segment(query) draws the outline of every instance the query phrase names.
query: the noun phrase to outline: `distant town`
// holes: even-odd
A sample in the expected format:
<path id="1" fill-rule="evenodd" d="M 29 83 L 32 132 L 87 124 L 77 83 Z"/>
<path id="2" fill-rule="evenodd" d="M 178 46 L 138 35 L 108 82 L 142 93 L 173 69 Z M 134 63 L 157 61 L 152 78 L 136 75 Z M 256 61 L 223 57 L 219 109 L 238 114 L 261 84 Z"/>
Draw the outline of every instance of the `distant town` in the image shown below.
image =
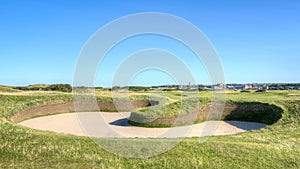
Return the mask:
<path id="1" fill-rule="evenodd" d="M 118 90 L 127 89 L 131 91 L 144 91 L 154 89 L 161 89 L 165 91 L 172 90 L 190 90 L 188 91 L 195 90 L 224 90 L 222 89 L 231 90 L 236 90 L 247 91 L 254 90 L 258 91 L 275 90 L 300 90 L 300 83 L 258 83 L 240 84 L 236 83 L 228 84 L 193 84 L 189 83 L 185 85 L 177 85 L 173 84 L 171 85 L 149 86 L 113 86 L 112 88 L 100 87 L 73 86 L 73 87 L 69 84 L 37 84 L 26 86 L 13 87 L 13 89 L 22 90 L 29 90 L 34 91 L 38 90 L 43 91 L 53 91 L 72 92 L 73 89 L 77 89 L 77 91 L 81 90 L 85 91 L 83 90 L 90 88 L 112 90 L 116 91 Z"/>
<path id="2" fill-rule="evenodd" d="M 202 90 L 208 89 L 206 90 L 212 89 L 216 90 L 221 89 L 234 90 L 300 90 L 300 83 L 257 83 L 241 84 L 233 83 L 231 84 L 217 84 L 213 85 L 207 84 L 197 84 L 177 85 L 168 85 L 156 86 L 152 86 L 152 88 L 171 88 L 179 90 L 190 89 L 204 89 Z"/>

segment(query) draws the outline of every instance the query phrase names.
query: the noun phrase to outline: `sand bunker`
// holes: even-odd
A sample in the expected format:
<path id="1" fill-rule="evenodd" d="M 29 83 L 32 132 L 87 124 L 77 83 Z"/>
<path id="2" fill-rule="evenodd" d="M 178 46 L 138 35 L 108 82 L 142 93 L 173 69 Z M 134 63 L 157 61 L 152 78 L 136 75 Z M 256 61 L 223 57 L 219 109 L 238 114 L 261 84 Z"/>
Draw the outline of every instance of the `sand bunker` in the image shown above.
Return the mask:
<path id="1" fill-rule="evenodd" d="M 168 138 L 181 137 L 198 137 L 216 135 L 227 135 L 240 133 L 251 130 L 257 130 L 266 127 L 265 124 L 249 122 L 231 121 L 210 121 L 203 123 L 187 126 L 167 128 L 148 128 L 132 126 L 127 123 L 130 113 L 115 113 L 93 112 L 82 112 L 80 113 L 71 113 L 54 115 L 35 118 L 21 122 L 19 124 L 30 128 L 55 132 L 60 133 L 82 136 L 88 136 L 100 138 L 129 137 L 151 138 L 152 137 Z"/>

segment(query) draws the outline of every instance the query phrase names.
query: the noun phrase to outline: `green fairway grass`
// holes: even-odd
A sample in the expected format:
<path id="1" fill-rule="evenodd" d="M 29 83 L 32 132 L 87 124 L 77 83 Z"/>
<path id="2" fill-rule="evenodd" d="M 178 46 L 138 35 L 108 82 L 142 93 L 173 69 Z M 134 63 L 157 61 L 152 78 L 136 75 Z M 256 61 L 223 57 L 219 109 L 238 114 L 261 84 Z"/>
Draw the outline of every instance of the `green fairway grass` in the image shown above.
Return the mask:
<path id="1" fill-rule="evenodd" d="M 27 93 L 23 92 L 6 91 L 0 95 L 0 168 L 250 168 L 300 168 L 300 91 L 283 91 L 251 92 L 227 91 L 226 98 L 227 102 L 255 102 L 271 104 L 280 107 L 283 111 L 281 119 L 264 129 L 234 135 L 209 137 L 206 142 L 200 143 L 198 138 L 186 138 L 171 150 L 156 156 L 142 159 L 126 158 L 113 154 L 100 147 L 89 138 L 36 130 L 23 127 L 17 124 L 10 119 L 15 113 L 30 107 L 52 103 L 71 101 L 73 98 L 71 93 L 52 92 L 44 92 L 36 91 Z M 166 91 L 164 95 L 168 98 L 167 103 L 174 103 L 182 97 L 180 91 Z M 141 92 L 136 91 L 129 94 L 137 99 L 146 97 L 149 93 L 145 91 Z M 96 90 L 98 99 L 104 98 L 109 99 L 109 93 L 105 90 Z M 209 101 L 211 94 L 209 91 L 200 92 L 200 97 Z M 142 139 L 140 138 L 126 139 L 133 143 Z M 109 141 L 109 139 L 99 139 L 99 141 Z M 172 139 L 167 139 L 164 141 L 172 141 Z M 127 147 L 123 147 L 125 152 Z"/>

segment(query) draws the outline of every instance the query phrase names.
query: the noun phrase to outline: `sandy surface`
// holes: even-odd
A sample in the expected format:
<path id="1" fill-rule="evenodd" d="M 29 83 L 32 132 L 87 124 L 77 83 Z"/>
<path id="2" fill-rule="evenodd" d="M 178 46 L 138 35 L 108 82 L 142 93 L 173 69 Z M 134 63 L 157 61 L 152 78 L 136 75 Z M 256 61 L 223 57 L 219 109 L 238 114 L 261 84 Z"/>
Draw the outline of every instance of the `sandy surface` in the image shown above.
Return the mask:
<path id="1" fill-rule="evenodd" d="M 215 135 L 226 135 L 239 133 L 251 130 L 258 130 L 267 126 L 264 124 L 250 122 L 228 121 L 213 121 L 187 126 L 167 128 L 148 128 L 132 126 L 128 125 L 127 120 L 130 114 L 129 112 L 119 113 L 85 112 L 83 113 L 74 113 L 62 114 L 40 117 L 24 121 L 18 124 L 31 128 L 50 131 L 81 136 L 87 136 L 103 138 L 120 137 L 120 138 L 127 137 L 140 137 L 144 138 L 153 137 L 165 138 L 188 137 L 199 137 Z"/>

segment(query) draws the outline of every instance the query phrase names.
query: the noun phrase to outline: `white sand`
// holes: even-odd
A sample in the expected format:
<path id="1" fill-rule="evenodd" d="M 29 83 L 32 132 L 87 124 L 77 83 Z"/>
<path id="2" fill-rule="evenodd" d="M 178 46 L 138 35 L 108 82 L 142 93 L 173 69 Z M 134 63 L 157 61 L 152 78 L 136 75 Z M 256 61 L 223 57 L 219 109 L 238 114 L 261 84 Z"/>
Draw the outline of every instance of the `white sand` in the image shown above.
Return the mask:
<path id="1" fill-rule="evenodd" d="M 24 121 L 18 124 L 31 128 L 50 131 L 81 136 L 88 136 L 101 138 L 120 137 L 141 137 L 145 138 L 150 137 L 170 138 L 179 137 L 200 137 L 214 135 L 227 135 L 240 133 L 251 130 L 257 130 L 266 127 L 265 124 L 249 122 L 229 121 L 213 121 L 187 126 L 167 128 L 148 128 L 132 126 L 128 125 L 127 119 L 131 113 L 115 113 L 85 112 L 83 113 L 74 113 L 62 114 L 40 117 Z"/>

